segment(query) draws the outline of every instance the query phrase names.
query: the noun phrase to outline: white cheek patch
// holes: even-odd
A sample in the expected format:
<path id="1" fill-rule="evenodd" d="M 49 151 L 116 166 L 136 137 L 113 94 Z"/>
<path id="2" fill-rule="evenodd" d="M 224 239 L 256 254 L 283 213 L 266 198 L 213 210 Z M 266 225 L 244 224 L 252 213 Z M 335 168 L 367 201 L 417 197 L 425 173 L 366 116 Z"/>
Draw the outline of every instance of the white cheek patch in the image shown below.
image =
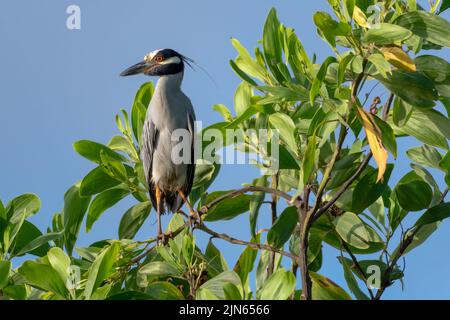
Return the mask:
<path id="1" fill-rule="evenodd" d="M 181 60 L 179 57 L 175 56 L 173 57 L 172 57 L 161 62 L 159 64 L 163 65 L 168 64 L 174 64 L 172 63 L 178 64 L 182 61 Z"/>

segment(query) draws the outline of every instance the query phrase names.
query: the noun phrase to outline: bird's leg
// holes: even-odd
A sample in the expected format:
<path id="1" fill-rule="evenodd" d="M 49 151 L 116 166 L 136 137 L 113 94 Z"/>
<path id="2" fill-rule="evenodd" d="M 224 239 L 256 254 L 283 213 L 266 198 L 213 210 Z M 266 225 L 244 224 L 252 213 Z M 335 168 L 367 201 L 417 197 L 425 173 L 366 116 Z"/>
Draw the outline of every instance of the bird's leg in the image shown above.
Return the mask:
<path id="1" fill-rule="evenodd" d="M 180 189 L 177 190 L 181 197 L 183 201 L 186 205 L 189 211 L 190 215 L 190 219 L 194 219 L 194 221 L 198 221 L 198 223 L 201 223 L 201 218 L 198 214 L 193 208 L 182 190 Z"/>
<path id="2" fill-rule="evenodd" d="M 165 236 L 162 231 L 161 218 L 161 191 L 158 186 L 156 186 L 155 191 L 156 202 L 157 206 L 156 211 L 157 209 L 157 230 L 158 234 L 157 235 L 157 239 L 160 240 L 163 245 L 165 241 Z"/>

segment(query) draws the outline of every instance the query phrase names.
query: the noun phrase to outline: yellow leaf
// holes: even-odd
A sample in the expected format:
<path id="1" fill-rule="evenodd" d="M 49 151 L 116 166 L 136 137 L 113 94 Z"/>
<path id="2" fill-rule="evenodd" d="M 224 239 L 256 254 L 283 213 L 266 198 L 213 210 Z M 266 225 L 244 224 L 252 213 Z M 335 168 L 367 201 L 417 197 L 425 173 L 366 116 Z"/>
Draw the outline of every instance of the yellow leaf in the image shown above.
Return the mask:
<path id="1" fill-rule="evenodd" d="M 367 23 L 367 18 L 365 14 L 359 7 L 355 5 L 353 12 L 353 18 L 358 25 L 365 28 L 369 28 L 370 26 L 368 22 Z"/>
<path id="2" fill-rule="evenodd" d="M 390 47 L 384 47 L 380 49 L 384 56 L 387 61 L 392 65 L 400 69 L 411 72 L 415 72 L 416 68 L 415 64 L 406 52 L 403 51 L 400 47 L 392 46 Z"/>
<path id="3" fill-rule="evenodd" d="M 367 139 L 374 158 L 378 166 L 377 182 L 382 181 L 384 173 L 385 173 L 388 156 L 387 150 L 383 146 L 381 138 L 382 132 L 376 124 L 373 119 L 373 115 L 367 112 L 361 108 L 357 107 L 358 112 L 362 119 L 362 124 L 366 133 Z"/>

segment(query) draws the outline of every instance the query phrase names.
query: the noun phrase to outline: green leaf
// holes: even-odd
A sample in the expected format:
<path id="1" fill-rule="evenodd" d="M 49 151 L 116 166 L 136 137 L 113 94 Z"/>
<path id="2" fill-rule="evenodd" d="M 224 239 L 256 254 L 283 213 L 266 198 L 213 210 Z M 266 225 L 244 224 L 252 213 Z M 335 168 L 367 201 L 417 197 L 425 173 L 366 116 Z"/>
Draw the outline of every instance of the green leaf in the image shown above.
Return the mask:
<path id="1" fill-rule="evenodd" d="M 139 269 L 139 274 L 155 276 L 159 277 L 174 276 L 180 276 L 180 271 L 171 264 L 167 262 L 161 261 L 155 261 L 144 265 L 144 266 Z"/>
<path id="2" fill-rule="evenodd" d="M 446 219 L 446 218 L 450 217 L 450 203 L 446 202 L 448 203 L 442 203 L 430 208 L 416 221 L 415 226 L 420 227 L 418 226 L 422 226 Z"/>
<path id="3" fill-rule="evenodd" d="M 94 222 L 98 220 L 102 213 L 103 213 L 129 194 L 129 191 L 124 189 L 109 189 L 97 195 L 93 200 L 89 208 L 86 224 L 86 232 L 90 231 Z"/>
<path id="4" fill-rule="evenodd" d="M 450 38 L 448 32 L 450 29 L 450 23 L 445 19 L 434 14 L 429 13 L 425 11 L 414 11 L 412 12 L 408 12 L 398 17 L 394 22 L 396 24 L 412 31 L 416 35 L 428 41 L 438 45 L 446 47 L 450 47 Z"/>
<path id="5" fill-rule="evenodd" d="M 277 86 L 278 87 L 272 86 L 258 86 L 257 88 L 262 91 L 271 94 L 257 101 L 257 105 L 263 105 L 275 103 L 291 102 L 304 101 L 308 101 L 308 91 L 304 87 L 300 86 L 296 86 L 295 89 L 285 87 Z"/>
<path id="6" fill-rule="evenodd" d="M 41 235 L 37 237 L 21 248 L 21 249 L 15 254 L 19 256 L 32 251 L 36 249 L 41 247 L 49 242 L 60 238 L 63 236 L 63 232 L 51 232 L 53 233 L 49 233 Z"/>
<path id="7" fill-rule="evenodd" d="M 45 291 L 49 291 L 54 293 L 61 298 L 67 298 L 69 294 L 64 281 L 61 278 L 57 272 L 50 266 L 46 264 L 40 263 L 33 261 L 26 261 L 19 267 L 18 271 L 26 280 L 29 284 L 33 286 L 41 289 Z"/>
<path id="8" fill-rule="evenodd" d="M 101 159 L 100 155 L 102 151 L 107 155 L 112 158 L 118 161 L 126 161 L 126 158 L 114 151 L 108 147 L 102 144 L 87 140 L 81 140 L 74 143 L 74 150 L 82 156 L 91 161 L 95 162 L 99 164 L 101 163 Z"/>
<path id="9" fill-rule="evenodd" d="M 282 43 L 280 37 L 280 23 L 278 20 L 275 8 L 272 8 L 269 13 L 267 17 L 264 25 L 263 34 L 263 38 L 262 42 L 264 51 L 264 55 L 266 62 L 276 79 L 280 81 L 283 79 L 277 67 L 278 63 L 282 62 L 281 54 L 282 56 L 282 49 L 281 47 Z"/>
<path id="10" fill-rule="evenodd" d="M 393 108 L 393 113 L 392 118 L 393 122 L 396 126 L 401 127 L 405 125 L 410 117 L 412 113 L 413 108 L 412 106 L 401 99 L 397 97 L 395 97 Z"/>
<path id="11" fill-rule="evenodd" d="M 97 167 L 89 172 L 83 179 L 81 183 L 79 192 L 81 196 L 89 196 L 97 194 L 120 184 L 120 181 L 111 177 L 111 176 L 106 173 L 102 167 Z"/>
<path id="12" fill-rule="evenodd" d="M 63 281 L 66 282 L 69 276 L 69 272 L 71 263 L 71 259 L 67 256 L 63 250 L 57 247 L 52 247 L 47 254 L 47 256 L 48 260 L 53 269 L 57 272 Z"/>
<path id="13" fill-rule="evenodd" d="M 322 275 L 318 274 L 312 271 L 310 274 L 312 282 L 312 296 L 313 300 L 352 300 L 348 293 L 335 283 L 329 279 Z"/>
<path id="14" fill-rule="evenodd" d="M 310 92 L 310 101 L 311 105 L 313 105 L 316 97 L 320 92 L 321 87 L 327 73 L 328 68 L 330 64 L 336 62 L 336 58 L 335 58 L 331 56 L 325 59 L 320 68 L 314 79 Z"/>
<path id="15" fill-rule="evenodd" d="M 399 181 L 394 190 L 399 203 L 402 208 L 407 211 L 418 211 L 427 208 L 430 204 L 433 196 L 433 192 L 430 186 L 421 178 L 413 171 L 412 171 L 407 174 Z"/>
<path id="16" fill-rule="evenodd" d="M 225 105 L 221 104 L 217 104 L 213 106 L 212 109 L 220 113 L 226 122 L 231 122 L 233 117 L 232 116 L 231 112 L 229 110 Z"/>
<path id="17" fill-rule="evenodd" d="M 334 47 L 336 43 L 335 42 L 335 36 L 345 36 L 351 33 L 351 27 L 348 23 L 338 22 L 332 19 L 332 17 L 328 13 L 319 11 L 314 14 L 313 19 L 315 24 L 320 30 L 328 42 Z"/>
<path id="18" fill-rule="evenodd" d="M 239 257 L 237 262 L 233 269 L 239 276 L 243 284 L 247 284 L 249 278 L 249 274 L 253 269 L 254 265 L 258 252 L 259 251 L 255 249 L 247 246 Z M 251 239 L 251 243 L 260 243 L 260 235 L 258 234 L 257 236 Z"/>
<path id="19" fill-rule="evenodd" d="M 427 145 L 424 145 L 420 147 L 415 147 L 407 150 L 406 154 L 410 160 L 420 165 L 433 168 L 439 168 L 439 163 L 442 158 L 441 154 L 434 148 Z"/>
<path id="20" fill-rule="evenodd" d="M 378 53 L 377 53 L 370 55 L 368 59 L 375 67 L 382 77 L 386 78 L 391 71 L 391 67 L 389 63 L 382 54 Z"/>
<path id="21" fill-rule="evenodd" d="M 184 300 L 184 296 L 182 294 L 179 289 L 172 284 L 168 282 L 156 281 L 158 282 L 153 282 L 148 285 L 146 292 L 150 297 L 150 299 L 159 300 Z"/>
<path id="22" fill-rule="evenodd" d="M 113 267 L 116 261 L 119 257 L 120 251 L 120 244 L 117 242 L 113 242 L 110 246 L 105 249 L 97 256 L 95 260 L 90 267 L 88 271 L 88 276 L 87 281 L 85 287 L 84 295 L 87 300 L 89 300 L 91 296 L 104 280 L 110 276 L 114 271 Z"/>
<path id="23" fill-rule="evenodd" d="M 365 210 L 365 209 L 379 198 L 383 193 L 386 188 L 391 174 L 394 166 L 392 164 L 388 164 L 384 176 L 384 181 L 378 183 L 376 182 L 378 173 L 377 170 L 370 168 L 368 172 L 358 182 L 353 192 L 352 201 L 352 211 L 358 214 Z"/>
<path id="24" fill-rule="evenodd" d="M 335 226 L 336 231 L 345 242 L 356 248 L 365 249 L 369 247 L 369 234 L 364 224 L 360 218 L 355 214 L 350 212 L 346 212 L 342 215 L 337 217 L 333 222 Z"/>
<path id="25" fill-rule="evenodd" d="M 249 204 L 252 199 L 252 196 L 243 194 L 234 197 L 228 198 L 220 202 L 216 205 L 208 210 L 207 214 L 205 217 L 205 221 L 229 220 L 249 210 Z M 216 191 L 208 194 L 203 204 L 207 204 L 216 198 L 232 191 L 232 190 L 228 191 Z"/>
<path id="26" fill-rule="evenodd" d="M 266 70 L 254 59 L 250 55 L 246 48 L 236 39 L 232 38 L 231 40 L 232 44 L 239 54 L 235 61 L 230 61 L 231 66 L 232 66 L 234 71 L 244 80 L 251 84 L 256 85 L 255 81 L 247 76 L 253 77 L 263 82 L 267 76 Z"/>
<path id="27" fill-rule="evenodd" d="M 69 255 L 71 255 L 76 241 L 79 233 L 80 228 L 91 199 L 91 197 L 82 197 L 79 192 L 80 184 L 79 182 L 73 186 L 65 193 L 64 198 L 63 223 L 64 221 L 64 243 L 67 251 Z"/>
<path id="28" fill-rule="evenodd" d="M 286 271 L 282 268 L 271 275 L 267 279 L 261 289 L 259 294 L 261 300 L 285 300 L 289 298 L 295 289 L 296 280 L 295 277 L 291 271 Z"/>
<path id="29" fill-rule="evenodd" d="M 424 110 L 414 109 L 408 121 L 404 126 L 400 127 L 392 126 L 396 135 L 404 134 L 416 137 L 419 140 L 426 144 L 433 146 L 442 148 L 448 150 L 448 139 L 450 139 L 450 121 L 446 116 L 435 110 Z"/>
<path id="30" fill-rule="evenodd" d="M 219 274 L 229 269 L 225 259 L 219 249 L 213 244 L 212 239 L 210 239 L 206 248 L 205 252 L 205 256 L 208 262 L 207 266 L 208 274 L 212 277 L 214 277 Z"/>
<path id="31" fill-rule="evenodd" d="M 21 250 L 35 239 L 42 235 L 41 231 L 29 221 L 24 221 L 16 236 L 14 246 L 11 250 L 11 256 L 19 256 L 18 252 Z M 38 256 L 45 256 L 50 247 L 47 242 L 43 244 L 43 245 L 27 253 L 31 254 Z"/>
<path id="32" fill-rule="evenodd" d="M 108 143 L 108 147 L 115 151 L 119 151 L 124 153 L 131 157 L 134 163 L 135 162 L 139 162 L 139 156 L 136 149 L 135 148 L 134 144 L 127 139 L 123 136 L 119 135 L 116 135 L 112 137 Z"/>
<path id="33" fill-rule="evenodd" d="M 375 28 L 369 29 L 364 35 L 362 41 L 367 44 L 371 43 L 375 43 L 377 45 L 385 45 L 397 43 L 407 39 L 412 36 L 412 32 L 409 30 L 397 25 L 386 23 L 381 23 Z"/>
<path id="34" fill-rule="evenodd" d="M 9 277 L 11 269 L 11 262 L 9 261 L 0 261 L 0 290 L 7 286 L 9 281 Z"/>
<path id="35" fill-rule="evenodd" d="M 269 244 L 275 247 L 280 248 L 288 241 L 297 224 L 298 220 L 298 214 L 296 209 L 293 205 L 283 210 L 281 214 L 272 226 L 267 235 L 267 240 Z"/>
<path id="36" fill-rule="evenodd" d="M 241 286 L 241 281 L 239 277 L 235 272 L 231 271 L 225 271 L 204 283 L 199 289 L 205 290 L 203 289 L 209 290 L 212 295 L 222 300 L 225 299 L 224 288 L 225 283 L 231 283 L 237 286 Z"/>
<path id="37" fill-rule="evenodd" d="M 251 98 L 253 95 L 253 91 L 251 86 L 246 82 L 242 82 L 238 87 L 235 93 L 234 98 L 234 105 L 236 113 L 237 116 L 241 116 L 247 109 L 252 103 L 251 102 Z"/>
<path id="38" fill-rule="evenodd" d="M 369 299 L 366 294 L 364 294 L 360 288 L 356 279 L 351 270 L 350 266 L 351 260 L 347 262 L 347 259 L 343 257 L 338 257 L 339 262 L 342 264 L 344 271 L 344 276 L 347 283 L 348 287 L 350 290 L 358 300 L 369 300 Z"/>
<path id="39" fill-rule="evenodd" d="M 297 154 L 297 146 L 294 133 L 295 131 L 295 125 L 292 119 L 287 114 L 277 112 L 269 116 L 269 122 L 272 128 L 278 130 L 280 135 L 281 140 L 286 143 L 290 150 L 296 154 Z"/>
<path id="40" fill-rule="evenodd" d="M 20 284 L 18 285 L 14 285 L 8 286 L 6 287 L 2 290 L 5 297 L 15 300 L 26 300 L 28 296 L 27 288 L 29 287 L 24 284 Z"/>
<path id="41" fill-rule="evenodd" d="M 242 300 L 242 297 L 238 287 L 235 285 L 231 283 L 226 283 L 223 288 L 224 292 L 224 296 L 226 300 Z"/>
<path id="42" fill-rule="evenodd" d="M 154 87 L 152 82 L 143 83 L 136 93 L 131 113 L 131 120 L 133 132 L 136 140 L 141 144 L 142 129 L 145 119 L 147 108 L 151 100 L 152 94 L 153 96 Z"/>
<path id="43" fill-rule="evenodd" d="M 119 231 L 118 231 L 120 239 L 133 239 L 136 234 L 142 225 L 149 215 L 152 207 L 150 200 L 145 202 L 139 203 L 127 210 L 124 215 L 123 215 L 119 225 Z"/>
<path id="44" fill-rule="evenodd" d="M 10 223 L 15 224 L 22 220 L 26 219 L 34 214 L 40 210 L 41 202 L 38 196 L 34 194 L 23 194 L 11 200 L 7 205 L 5 209 L 8 218 Z"/>
<path id="45" fill-rule="evenodd" d="M 375 76 L 384 86 L 399 97 L 413 106 L 422 109 L 426 109 L 431 108 L 435 105 L 434 101 L 438 99 L 438 95 L 435 87 L 432 81 L 421 73 L 417 72 L 409 72 L 397 70 L 393 70 L 390 75 L 388 74 L 386 78 Z"/>
<path id="46" fill-rule="evenodd" d="M 256 229 L 260 208 L 265 198 L 265 193 L 263 192 L 256 192 L 255 191 L 254 196 L 249 205 L 249 211 L 250 213 L 249 218 L 251 234 L 253 236 L 257 235 L 256 234 Z M 254 186 L 267 186 L 267 176 L 264 175 L 254 180 L 253 183 Z"/>

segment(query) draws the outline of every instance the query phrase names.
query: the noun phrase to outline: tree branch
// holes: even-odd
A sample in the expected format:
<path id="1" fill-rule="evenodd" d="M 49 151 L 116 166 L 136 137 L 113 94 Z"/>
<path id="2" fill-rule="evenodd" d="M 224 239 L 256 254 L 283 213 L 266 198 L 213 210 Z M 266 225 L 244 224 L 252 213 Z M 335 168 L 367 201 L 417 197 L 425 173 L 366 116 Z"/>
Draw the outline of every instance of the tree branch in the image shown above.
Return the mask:
<path id="1" fill-rule="evenodd" d="M 219 238 L 228 242 L 235 244 L 243 245 L 251 247 L 257 249 L 269 251 L 280 254 L 284 256 L 288 257 L 296 261 L 297 257 L 294 255 L 281 249 L 268 245 L 245 241 L 234 238 L 226 234 L 216 232 L 210 229 L 203 224 L 199 225 L 194 228 L 209 234 L 215 238 Z"/>

